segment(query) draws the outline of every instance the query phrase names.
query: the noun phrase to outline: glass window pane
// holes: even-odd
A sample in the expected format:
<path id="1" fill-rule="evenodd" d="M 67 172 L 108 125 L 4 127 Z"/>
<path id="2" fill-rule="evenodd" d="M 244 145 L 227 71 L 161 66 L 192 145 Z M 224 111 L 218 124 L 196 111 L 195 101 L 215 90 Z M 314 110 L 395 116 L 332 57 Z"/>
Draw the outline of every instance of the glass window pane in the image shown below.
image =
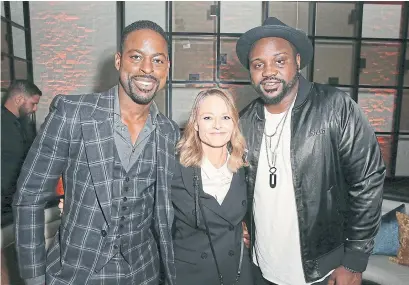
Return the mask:
<path id="1" fill-rule="evenodd" d="M 5 56 L 2 56 L 1 59 L 1 88 L 8 88 L 10 84 L 10 77 L 11 79 L 10 72 L 10 61 L 9 57 Z"/>
<path id="2" fill-rule="evenodd" d="M 8 53 L 8 49 L 7 32 L 7 28 L 8 24 L 2 21 L 1 22 L 1 52 Z"/>
<path id="3" fill-rule="evenodd" d="M 220 69 L 220 80 L 243 81 L 249 81 L 249 73 L 247 69 L 243 67 L 238 58 L 236 52 L 236 43 L 238 39 L 234 38 L 223 37 L 221 38 L 220 57 L 220 62 L 221 60 Z"/>
<path id="4" fill-rule="evenodd" d="M 389 177 L 391 176 L 390 172 L 391 164 L 391 150 L 392 138 L 391 136 L 381 135 L 377 135 L 378 142 L 379 144 L 383 159 L 385 163 L 386 169 L 386 176 Z"/>
<path id="5" fill-rule="evenodd" d="M 242 1 L 238 2 L 234 1 L 229 2 L 221 1 L 221 25 L 220 29 L 221 33 L 243 33 L 254 27 L 262 25 L 262 2 L 260 1 L 248 2 L 250 1 Z M 243 16 L 245 16 L 245 20 L 243 20 Z"/>
<path id="6" fill-rule="evenodd" d="M 409 89 L 403 89 L 402 99 L 402 103 L 400 107 L 401 109 L 401 111 L 400 116 L 401 114 L 400 123 L 400 131 L 403 132 L 409 132 Z"/>
<path id="7" fill-rule="evenodd" d="M 167 32 L 166 15 L 166 1 L 125 1 L 125 26 L 126 26 L 136 21 L 141 20 L 148 20 L 152 21 L 156 23 L 160 26 Z"/>
<path id="8" fill-rule="evenodd" d="M 222 84 L 221 83 L 220 88 L 226 89 L 231 93 L 235 100 L 236 105 L 239 112 L 249 104 L 255 99 L 258 98 L 258 94 L 255 90 L 252 85 L 240 85 L 226 84 Z"/>
<path id="9" fill-rule="evenodd" d="M 15 27 L 12 27 L 13 47 L 13 52 L 14 56 L 20 57 L 25 59 L 26 57 L 25 35 L 25 31 Z"/>
<path id="10" fill-rule="evenodd" d="M 289 26 L 302 30 L 308 34 L 309 32 L 308 28 L 309 2 L 298 2 L 276 1 L 269 1 L 269 6 L 268 17 L 275 17 Z"/>
<path id="11" fill-rule="evenodd" d="M 346 85 L 351 84 L 352 80 L 354 65 L 353 67 L 354 52 L 353 43 L 350 41 L 333 41 L 317 40 L 315 45 L 314 66 L 314 81 L 320 83 L 337 85 L 338 84 Z"/>
<path id="12" fill-rule="evenodd" d="M 24 18 L 23 1 L 9 1 L 10 4 L 11 20 L 16 23 L 22 26 L 24 26 Z"/>
<path id="13" fill-rule="evenodd" d="M 158 92 L 155 97 L 154 100 L 159 110 L 162 114 L 166 115 L 166 94 L 167 86 L 165 85 L 163 89 Z"/>
<path id="14" fill-rule="evenodd" d="M 406 45 L 406 49 L 405 60 L 406 58 L 404 65 L 404 86 L 409 87 L 409 45 L 407 42 Z"/>
<path id="15" fill-rule="evenodd" d="M 396 42 L 381 43 L 371 42 L 362 42 L 361 51 L 361 66 L 359 83 L 362 85 L 372 85 L 393 86 L 397 85 L 398 65 L 399 50 L 400 44 Z"/>
<path id="16" fill-rule="evenodd" d="M 186 1 L 172 1 L 173 9 L 172 22 L 172 26 L 173 32 L 204 32 L 215 33 L 216 31 L 217 18 L 216 11 L 217 7 L 216 2 L 212 1 L 207 2 L 203 1 L 194 1 L 190 2 Z"/>
<path id="17" fill-rule="evenodd" d="M 172 89 L 172 119 L 178 124 L 180 128 L 184 128 L 187 121 L 189 117 L 194 100 L 199 93 L 199 92 L 203 90 L 211 87 L 215 87 L 215 84 L 173 84 Z"/>
<path id="18" fill-rule="evenodd" d="M 173 80 L 198 80 L 202 81 L 209 80 L 213 80 L 215 65 L 216 41 L 215 37 L 200 36 L 202 37 L 173 37 Z"/>
<path id="19" fill-rule="evenodd" d="M 363 9 L 362 37 L 377 38 L 399 38 L 401 18 L 401 10 L 402 4 L 383 5 L 381 4 L 364 4 Z"/>
<path id="20" fill-rule="evenodd" d="M 349 37 L 353 37 L 355 34 L 355 26 L 358 22 L 354 20 L 355 10 L 355 3 L 331 3 L 317 2 L 316 9 L 316 35 L 321 36 L 330 36 Z"/>
<path id="21" fill-rule="evenodd" d="M 399 138 L 398 144 L 397 157 L 395 173 L 396 176 L 409 176 L 409 136 L 407 135 L 401 135 Z"/>
<path id="22" fill-rule="evenodd" d="M 26 61 L 14 60 L 15 78 L 16 79 L 27 79 L 27 63 Z"/>
<path id="23" fill-rule="evenodd" d="M 372 126 L 377 132 L 391 132 L 392 130 L 393 117 L 395 94 L 396 96 L 396 90 L 392 89 L 373 89 L 361 88 L 358 92 L 358 103 L 366 115 Z"/>

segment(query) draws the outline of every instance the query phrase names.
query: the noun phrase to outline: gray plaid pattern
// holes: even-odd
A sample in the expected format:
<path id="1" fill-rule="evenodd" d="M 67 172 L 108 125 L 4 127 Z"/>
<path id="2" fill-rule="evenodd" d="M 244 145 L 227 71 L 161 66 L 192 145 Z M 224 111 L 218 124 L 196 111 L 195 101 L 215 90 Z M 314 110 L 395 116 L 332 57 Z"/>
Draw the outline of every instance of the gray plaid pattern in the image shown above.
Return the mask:
<path id="1" fill-rule="evenodd" d="M 96 271 L 102 248 L 106 242 L 106 233 L 109 229 L 111 221 L 113 169 L 114 160 L 113 115 L 113 100 L 116 95 L 113 88 L 106 92 L 74 96 L 56 96 L 51 105 L 49 113 L 28 154 L 18 181 L 18 188 L 13 204 L 15 223 L 16 244 L 20 273 L 24 279 L 46 274 L 47 285 L 68 284 L 86 284 L 92 272 Z M 170 185 L 173 174 L 175 161 L 174 152 L 175 143 L 179 138 L 179 130 L 176 124 L 161 114 L 157 115 L 156 141 L 157 169 L 153 217 L 154 233 L 158 238 L 158 246 L 166 284 L 174 285 L 175 274 L 171 228 L 173 220 L 173 211 L 170 198 Z M 47 200 L 54 195 L 55 187 L 61 174 L 63 175 L 65 194 L 64 212 L 59 230 L 46 257 L 44 242 L 44 207 Z"/>
<path id="2" fill-rule="evenodd" d="M 140 280 L 137 276 L 138 271 L 133 271 L 131 267 L 119 253 L 115 257 L 110 260 L 98 273 L 93 275 L 89 280 L 87 285 L 111 285 L 115 284 L 128 285 L 149 285 L 158 284 L 158 272 L 154 273 L 156 274 L 154 278 L 152 277 L 146 279 Z"/>

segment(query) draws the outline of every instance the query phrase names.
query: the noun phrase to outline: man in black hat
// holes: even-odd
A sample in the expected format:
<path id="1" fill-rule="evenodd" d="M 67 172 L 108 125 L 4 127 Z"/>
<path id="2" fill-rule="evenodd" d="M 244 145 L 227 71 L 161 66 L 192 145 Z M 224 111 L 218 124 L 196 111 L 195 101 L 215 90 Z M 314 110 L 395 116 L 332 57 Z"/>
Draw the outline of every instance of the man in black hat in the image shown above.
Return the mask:
<path id="1" fill-rule="evenodd" d="M 375 134 L 368 121 L 358 106 L 348 95 L 332 86 L 308 82 L 299 72 L 312 60 L 313 47 L 305 33 L 288 26 L 275 18 L 269 18 L 259 27 L 253 28 L 241 36 L 237 43 L 236 49 L 239 60 L 250 72 L 252 83 L 260 96 L 241 112 L 241 125 L 247 141 L 249 166 L 247 170 L 247 179 L 249 190 L 249 226 L 256 284 L 302 285 L 313 284 L 359 285 L 362 280 L 362 273 L 366 268 L 380 221 L 383 187 L 385 168 Z"/>

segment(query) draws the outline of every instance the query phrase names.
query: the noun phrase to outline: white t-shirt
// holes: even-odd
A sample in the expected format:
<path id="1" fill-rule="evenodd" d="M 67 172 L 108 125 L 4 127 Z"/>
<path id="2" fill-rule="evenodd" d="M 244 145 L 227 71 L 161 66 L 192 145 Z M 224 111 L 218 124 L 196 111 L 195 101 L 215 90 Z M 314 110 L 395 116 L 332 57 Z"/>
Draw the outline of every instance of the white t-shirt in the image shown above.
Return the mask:
<path id="1" fill-rule="evenodd" d="M 283 132 L 277 149 L 276 166 L 277 170 L 276 173 L 277 179 L 275 188 L 270 187 L 270 178 L 269 165 L 267 160 L 266 145 L 266 138 L 264 134 L 262 140 L 256 178 L 254 196 L 254 211 L 256 243 L 253 249 L 253 262 L 260 267 L 263 277 L 269 281 L 281 285 L 299 285 L 312 284 L 305 282 L 300 249 L 299 231 L 291 164 L 290 153 L 291 131 L 291 118 L 292 104 L 285 122 Z M 272 135 L 276 129 L 278 124 L 285 114 L 285 112 L 280 114 L 271 114 L 265 108 L 266 128 L 265 134 Z M 280 136 L 281 126 L 271 140 L 267 137 L 267 146 L 272 148 L 269 155 L 271 165 L 271 154 L 277 143 L 278 137 Z M 324 278 L 315 282 L 323 280 Z"/>
<path id="2" fill-rule="evenodd" d="M 229 158 L 228 154 L 226 161 L 222 167 L 218 168 L 214 167 L 212 163 L 204 156 L 201 167 L 202 183 L 204 192 L 214 197 L 220 205 L 221 205 L 230 188 L 231 183 L 233 174 L 228 168 L 227 164 Z"/>

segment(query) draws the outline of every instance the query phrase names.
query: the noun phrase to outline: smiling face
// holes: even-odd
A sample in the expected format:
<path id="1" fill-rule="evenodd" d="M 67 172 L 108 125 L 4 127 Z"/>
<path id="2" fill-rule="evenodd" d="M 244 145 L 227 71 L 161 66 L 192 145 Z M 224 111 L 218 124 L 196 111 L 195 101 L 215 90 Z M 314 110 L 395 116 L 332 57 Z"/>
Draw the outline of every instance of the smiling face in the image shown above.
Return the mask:
<path id="1" fill-rule="evenodd" d="M 217 148 L 226 147 L 227 143 L 230 141 L 234 127 L 231 111 L 225 101 L 217 95 L 211 95 L 204 98 L 200 104 L 197 113 L 195 125 L 195 129 L 198 133 L 204 151 L 209 148 Z"/>
<path id="2" fill-rule="evenodd" d="M 125 92 L 136 104 L 149 104 L 155 96 L 158 91 L 163 88 L 166 82 L 169 66 L 167 44 L 166 40 L 157 32 L 147 29 L 142 29 L 129 33 L 124 42 L 122 53 L 118 52 L 115 56 L 115 65 L 120 74 L 120 92 Z"/>
<path id="3" fill-rule="evenodd" d="M 298 83 L 299 74 L 300 58 L 299 54 L 295 54 L 295 49 L 286 39 L 270 37 L 271 38 L 262 38 L 255 43 L 249 55 L 250 68 L 250 73 L 253 86 L 258 92 L 260 96 L 266 104 L 278 104 L 292 91 L 294 86 Z"/>

